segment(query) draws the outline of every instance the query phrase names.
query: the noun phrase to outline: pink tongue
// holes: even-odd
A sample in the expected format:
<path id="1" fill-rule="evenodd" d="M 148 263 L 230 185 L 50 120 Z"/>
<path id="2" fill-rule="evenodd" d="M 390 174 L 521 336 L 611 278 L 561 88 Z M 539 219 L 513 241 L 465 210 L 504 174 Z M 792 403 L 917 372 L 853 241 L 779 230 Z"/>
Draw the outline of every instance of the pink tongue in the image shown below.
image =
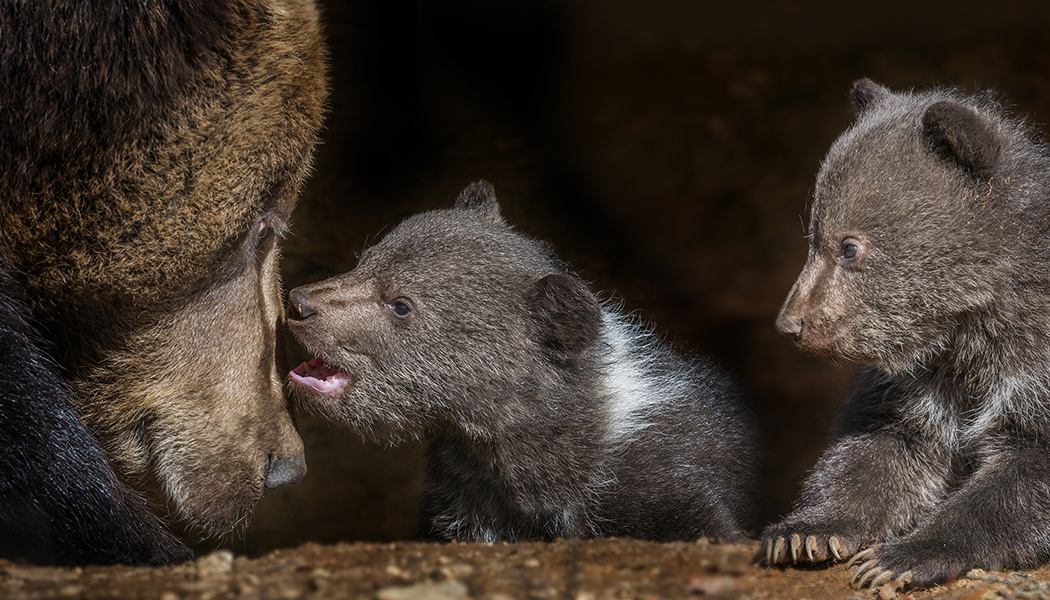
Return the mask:
<path id="1" fill-rule="evenodd" d="M 328 365 L 318 356 L 301 364 L 289 373 L 290 377 L 296 383 L 308 386 L 323 394 L 329 394 L 341 390 L 349 383 L 349 376 L 344 372 L 338 370 Z"/>

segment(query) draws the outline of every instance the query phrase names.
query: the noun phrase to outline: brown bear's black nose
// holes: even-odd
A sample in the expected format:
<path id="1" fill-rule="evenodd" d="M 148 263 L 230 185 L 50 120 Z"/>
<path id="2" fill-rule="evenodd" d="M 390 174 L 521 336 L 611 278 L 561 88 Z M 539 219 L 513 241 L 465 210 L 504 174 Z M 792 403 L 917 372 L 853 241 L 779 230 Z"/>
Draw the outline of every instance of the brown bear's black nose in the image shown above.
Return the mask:
<path id="1" fill-rule="evenodd" d="M 291 320 L 303 320 L 316 314 L 306 294 L 301 291 L 301 287 L 291 290 L 288 297 L 287 318 Z"/>
<path id="2" fill-rule="evenodd" d="M 775 326 L 779 332 L 794 339 L 798 339 L 802 329 L 802 322 L 800 319 L 798 322 L 782 314 L 776 319 Z"/>
<path id="3" fill-rule="evenodd" d="M 305 454 L 301 452 L 295 455 L 287 457 L 281 457 L 271 456 L 266 467 L 265 482 L 266 488 L 271 489 L 286 485 L 291 485 L 301 481 L 306 472 Z"/>

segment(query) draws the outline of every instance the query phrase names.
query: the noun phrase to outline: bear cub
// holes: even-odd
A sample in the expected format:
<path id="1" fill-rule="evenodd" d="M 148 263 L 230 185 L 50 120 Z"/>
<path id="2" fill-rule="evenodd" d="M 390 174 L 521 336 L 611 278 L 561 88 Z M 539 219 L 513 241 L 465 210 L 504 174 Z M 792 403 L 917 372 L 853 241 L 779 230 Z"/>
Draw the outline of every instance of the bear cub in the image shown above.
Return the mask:
<path id="1" fill-rule="evenodd" d="M 865 79 L 851 89 L 858 120 L 834 143 L 818 174 L 810 216 L 808 258 L 777 319 L 777 327 L 810 353 L 864 364 L 833 441 L 804 484 L 796 509 L 782 522 L 764 531 L 762 551 L 769 564 L 818 562 L 852 557 L 854 585 L 874 587 L 896 578 L 921 587 L 959 577 L 971 569 L 1027 568 L 1050 559 L 1050 155 L 1042 141 L 1022 122 L 1007 115 L 988 93 L 968 95 L 945 89 L 899 94 Z"/>
<path id="2" fill-rule="evenodd" d="M 423 506 L 424 536 L 435 539 L 484 541 L 625 536 L 657 540 L 739 537 L 746 524 L 755 467 L 754 441 L 740 391 L 723 371 L 707 360 L 677 356 L 648 329 L 599 300 L 545 244 L 515 231 L 502 217 L 492 186 L 481 180 L 463 190 L 452 208 L 413 215 L 362 254 L 354 271 L 290 291 L 287 326 L 315 357 L 290 372 L 290 385 L 300 401 L 310 409 L 375 441 L 421 440 L 427 443 Z"/>

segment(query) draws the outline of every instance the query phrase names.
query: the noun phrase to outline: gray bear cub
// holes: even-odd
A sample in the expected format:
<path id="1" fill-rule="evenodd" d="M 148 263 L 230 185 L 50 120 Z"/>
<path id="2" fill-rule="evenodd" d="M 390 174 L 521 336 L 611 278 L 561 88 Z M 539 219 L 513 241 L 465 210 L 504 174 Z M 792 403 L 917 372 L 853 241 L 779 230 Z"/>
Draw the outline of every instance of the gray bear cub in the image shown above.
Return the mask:
<path id="1" fill-rule="evenodd" d="M 960 576 L 973 568 L 1029 567 L 1050 559 L 1050 156 L 1045 146 L 1024 123 L 1008 116 L 988 94 L 967 95 L 947 90 L 897 94 L 866 79 L 851 90 L 858 121 L 834 143 L 819 172 L 810 217 L 808 259 L 777 320 L 777 327 L 812 353 L 864 364 L 833 441 L 805 483 L 796 510 L 763 534 L 763 553 L 770 564 L 853 558 L 855 586 L 874 586 L 897 578 L 921 587 Z"/>
<path id="2" fill-rule="evenodd" d="M 515 231 L 503 219 L 491 185 L 482 181 L 463 189 L 453 208 L 413 215 L 362 254 L 354 271 L 289 292 L 288 328 L 315 357 L 290 372 L 290 386 L 303 405 L 369 439 L 387 441 L 418 440 L 427 442 L 423 505 L 425 537 L 474 541 L 626 536 L 657 540 L 739 537 L 746 523 L 755 473 L 754 442 L 741 394 L 727 375 L 709 361 L 679 356 L 640 324 L 603 303 L 544 244 Z"/>

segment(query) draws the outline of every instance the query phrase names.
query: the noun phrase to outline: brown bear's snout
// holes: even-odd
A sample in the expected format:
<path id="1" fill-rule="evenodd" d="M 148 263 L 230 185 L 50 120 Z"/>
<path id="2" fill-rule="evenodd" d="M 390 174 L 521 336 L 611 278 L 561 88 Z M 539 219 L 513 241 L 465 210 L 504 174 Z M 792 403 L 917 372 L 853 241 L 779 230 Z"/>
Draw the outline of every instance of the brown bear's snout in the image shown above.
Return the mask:
<path id="1" fill-rule="evenodd" d="M 303 451 L 287 457 L 270 456 L 267 466 L 265 477 L 265 484 L 268 489 L 272 489 L 287 485 L 295 484 L 302 480 L 306 472 L 306 463 Z"/>
<path id="2" fill-rule="evenodd" d="M 290 292 L 288 298 L 287 319 L 297 321 L 304 320 L 316 314 L 316 313 L 306 293 L 302 292 L 302 288 L 295 288 Z"/>

